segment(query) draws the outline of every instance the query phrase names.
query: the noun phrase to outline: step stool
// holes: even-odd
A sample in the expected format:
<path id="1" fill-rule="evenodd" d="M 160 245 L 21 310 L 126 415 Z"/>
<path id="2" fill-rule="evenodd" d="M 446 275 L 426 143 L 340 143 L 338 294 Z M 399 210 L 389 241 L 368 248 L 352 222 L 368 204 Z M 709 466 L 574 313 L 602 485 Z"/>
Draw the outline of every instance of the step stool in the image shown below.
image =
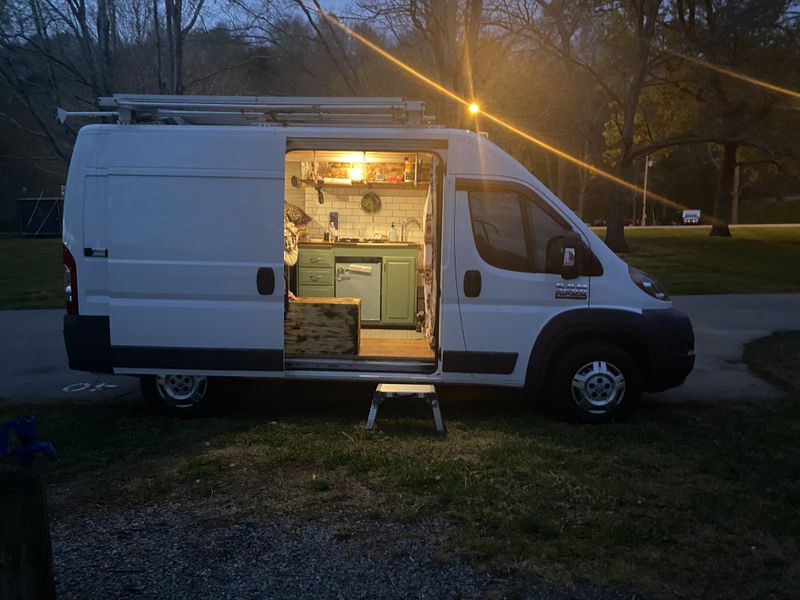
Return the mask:
<path id="1" fill-rule="evenodd" d="M 391 398 L 417 398 L 425 400 L 432 409 L 437 435 L 442 436 L 446 435 L 446 430 L 444 425 L 436 392 L 434 385 L 398 384 L 392 384 L 380 383 L 374 393 L 365 430 L 371 432 L 373 430 L 379 406 L 385 400 Z"/>

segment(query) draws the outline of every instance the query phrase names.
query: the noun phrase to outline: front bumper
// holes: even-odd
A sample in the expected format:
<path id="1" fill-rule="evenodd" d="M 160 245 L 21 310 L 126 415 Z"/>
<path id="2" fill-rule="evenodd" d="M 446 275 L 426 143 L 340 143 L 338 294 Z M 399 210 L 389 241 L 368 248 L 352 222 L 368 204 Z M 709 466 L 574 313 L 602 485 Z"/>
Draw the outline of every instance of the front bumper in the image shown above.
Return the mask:
<path id="1" fill-rule="evenodd" d="M 646 382 L 646 391 L 657 392 L 681 385 L 694 368 L 695 360 L 694 335 L 690 319 L 684 314 L 674 309 L 662 309 L 660 310 L 644 310 L 643 315 L 649 331 L 650 363 L 649 375 Z"/>

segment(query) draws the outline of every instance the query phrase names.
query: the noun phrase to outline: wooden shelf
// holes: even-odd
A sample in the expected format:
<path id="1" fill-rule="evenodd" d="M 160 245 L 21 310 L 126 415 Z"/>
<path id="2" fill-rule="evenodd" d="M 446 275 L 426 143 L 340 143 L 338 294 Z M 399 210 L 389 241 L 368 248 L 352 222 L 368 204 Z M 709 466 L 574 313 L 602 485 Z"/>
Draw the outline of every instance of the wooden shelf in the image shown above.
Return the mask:
<path id="1" fill-rule="evenodd" d="M 321 185 L 323 190 L 327 188 L 359 188 L 382 189 L 410 189 L 423 188 L 427 187 L 430 183 L 429 181 L 405 182 L 369 181 L 367 182 L 339 183 L 327 183 L 323 182 Z M 299 181 L 304 187 L 311 188 L 316 188 L 317 184 L 314 180 L 306 179 L 299 179 Z"/>

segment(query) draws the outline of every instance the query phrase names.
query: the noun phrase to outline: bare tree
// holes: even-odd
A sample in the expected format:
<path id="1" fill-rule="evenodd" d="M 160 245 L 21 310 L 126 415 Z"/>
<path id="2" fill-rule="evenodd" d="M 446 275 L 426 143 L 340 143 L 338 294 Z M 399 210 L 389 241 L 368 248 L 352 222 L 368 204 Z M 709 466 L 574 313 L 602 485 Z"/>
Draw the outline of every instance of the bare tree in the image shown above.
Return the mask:
<path id="1" fill-rule="evenodd" d="M 184 62 L 184 44 L 186 37 L 191 31 L 198 19 L 204 4 L 204 0 L 194 0 L 194 3 L 184 4 L 183 0 L 165 0 L 165 12 L 167 36 L 170 80 L 170 92 L 174 94 L 184 94 L 183 76 Z"/>
<path id="2" fill-rule="evenodd" d="M 422 59 L 431 58 L 435 71 L 433 75 L 438 83 L 462 98 L 471 99 L 475 97 L 477 76 L 479 71 L 479 47 L 481 35 L 488 35 L 488 30 L 483 26 L 484 0 L 365 0 L 359 4 L 369 19 L 378 19 L 394 36 L 397 43 L 402 44 L 423 41 Z M 455 126 L 461 126 L 466 116 L 460 106 L 455 108 L 445 119 Z"/>

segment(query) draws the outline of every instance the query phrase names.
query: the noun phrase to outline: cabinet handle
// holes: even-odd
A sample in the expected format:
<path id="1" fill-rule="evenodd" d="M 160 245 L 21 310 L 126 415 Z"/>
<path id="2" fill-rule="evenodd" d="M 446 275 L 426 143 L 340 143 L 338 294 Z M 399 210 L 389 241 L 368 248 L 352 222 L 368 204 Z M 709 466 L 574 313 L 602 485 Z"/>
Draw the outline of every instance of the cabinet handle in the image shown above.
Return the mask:
<path id="1" fill-rule="evenodd" d="M 310 257 L 310 262 L 314 263 L 319 262 L 320 262 L 321 259 L 318 257 L 312 257 L 311 259 Z"/>

